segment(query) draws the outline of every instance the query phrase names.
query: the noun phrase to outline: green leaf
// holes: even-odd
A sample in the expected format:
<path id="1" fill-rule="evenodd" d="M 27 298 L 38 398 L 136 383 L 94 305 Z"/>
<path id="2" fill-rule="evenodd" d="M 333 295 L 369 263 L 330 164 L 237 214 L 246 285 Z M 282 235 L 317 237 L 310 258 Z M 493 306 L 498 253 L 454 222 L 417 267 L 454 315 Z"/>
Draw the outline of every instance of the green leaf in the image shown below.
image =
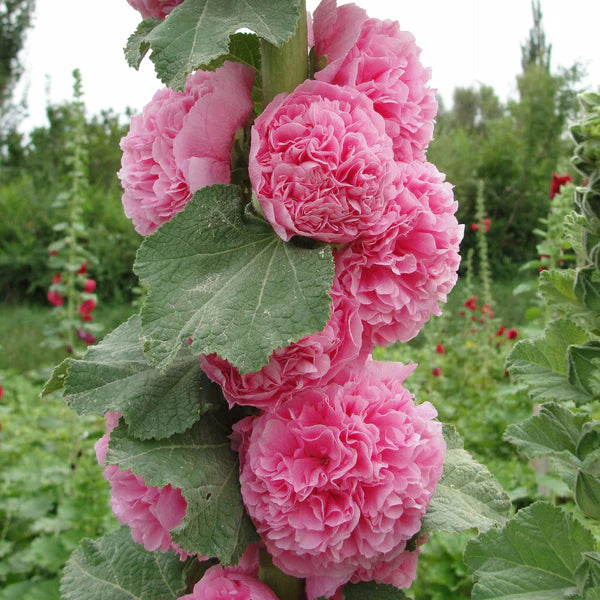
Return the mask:
<path id="1" fill-rule="evenodd" d="M 164 374 L 147 364 L 140 339 L 141 329 L 141 318 L 135 315 L 104 338 L 100 344 L 89 348 L 82 360 L 72 360 L 67 377 L 64 393 L 66 401 L 79 414 L 94 414 L 103 415 L 108 411 L 121 412 L 130 427 L 130 434 L 141 439 L 168 437 L 173 434 L 183 432 L 194 424 L 201 416 L 221 401 L 221 396 L 216 385 L 211 383 L 200 369 L 198 358 L 182 348 Z"/>
<path id="2" fill-rule="evenodd" d="M 567 401 L 571 400 L 579 404 L 590 401 L 592 397 L 587 393 L 572 386 L 567 379 L 567 348 L 573 344 L 582 344 L 588 341 L 589 337 L 585 331 L 568 320 L 561 319 L 550 322 L 541 337 L 530 340 L 524 340 L 519 342 L 514 346 L 507 359 L 507 367 L 514 382 L 518 385 L 523 384 L 527 386 L 530 397 L 536 402 L 547 400 Z"/>
<path id="3" fill-rule="evenodd" d="M 138 252 L 135 270 L 149 290 L 142 312 L 142 331 L 146 353 L 151 363 L 163 370 L 173 361 L 183 342 L 192 339 L 191 350 L 196 354 L 215 353 L 228 360 L 242 372 L 256 371 L 266 364 L 272 351 L 279 346 L 284 347 L 306 335 L 322 330 L 329 316 L 330 304 L 329 290 L 332 283 L 334 270 L 331 248 L 306 249 L 282 241 L 264 220 L 244 216 L 236 187 L 216 185 L 201 189 L 181 212 L 145 240 Z"/>
<path id="4" fill-rule="evenodd" d="M 593 535 L 572 517 L 548 502 L 537 502 L 519 511 L 502 530 L 492 530 L 469 542 L 465 551 L 464 560 L 474 577 L 473 600 L 562 600 L 577 593 L 575 573 L 584 553 L 595 550 L 595 541 Z"/>
<path id="5" fill-rule="evenodd" d="M 68 370 L 73 359 L 69 358 L 66 358 L 58 365 L 53 370 L 50 379 L 45 383 L 40 395 L 41 398 L 45 397 L 54 392 L 62 390 L 64 386 Z M 62 339 L 60 344 L 63 344 Z"/>
<path id="6" fill-rule="evenodd" d="M 106 461 L 143 476 L 148 485 L 163 487 L 168 484 L 181 489 L 187 504 L 186 515 L 181 525 L 171 532 L 172 539 L 187 552 L 218 557 L 223 564 L 235 564 L 249 544 L 258 540 L 254 527 L 246 513 L 242 501 L 239 483 L 239 463 L 237 455 L 230 448 L 230 442 L 227 436 L 232 432 L 228 413 L 221 421 L 221 415 L 211 413 L 189 430 L 165 440 L 137 440 L 131 437 L 126 426 L 120 425 L 112 432 Z"/>
<path id="7" fill-rule="evenodd" d="M 258 36 L 253 34 L 241 33 L 236 33 L 231 36 L 229 40 L 229 50 L 227 54 L 223 54 L 206 66 L 201 67 L 207 70 L 214 70 L 223 65 L 225 61 L 232 61 L 242 63 L 255 69 L 258 73 L 254 80 L 252 91 L 252 96 L 256 111 L 259 112 L 262 105 L 262 79 L 260 75 L 261 69 L 261 63 L 260 44 Z"/>
<path id="8" fill-rule="evenodd" d="M 299 0 L 280 0 L 276 2 L 265 0 L 187 0 L 174 9 L 166 19 L 146 36 L 152 49 L 151 59 L 154 63 L 159 78 L 169 87 L 183 89 L 187 74 L 202 65 L 208 64 L 215 59 L 229 51 L 228 44 L 229 36 L 241 28 L 245 27 L 253 31 L 260 37 L 278 47 L 289 39 L 296 29 L 299 18 Z"/>
<path id="9" fill-rule="evenodd" d="M 475 461 L 468 452 L 464 450 L 462 441 L 453 427 L 445 425 L 444 432 L 447 448 L 443 474 L 437 485 L 436 490 L 422 524 L 422 532 L 439 531 L 458 532 L 473 528 L 484 531 L 507 520 L 510 507 L 510 500 L 502 488 L 485 466 Z"/>
<path id="10" fill-rule="evenodd" d="M 583 554 L 583 559 L 578 567 L 575 574 L 576 579 L 579 589 L 584 590 L 596 589 L 600 591 L 600 553 L 596 552 L 587 552 Z"/>
<path id="11" fill-rule="evenodd" d="M 144 57 L 150 48 L 150 43 L 147 38 L 149 33 L 158 25 L 163 21 L 160 19 L 146 19 L 139 24 L 135 32 L 130 36 L 124 49 L 125 57 L 129 66 L 138 69 Z"/>
<path id="12" fill-rule="evenodd" d="M 151 553 L 132 540 L 128 528 L 121 528 L 96 541 L 85 539 L 66 564 L 61 583 L 61 599 L 69 600 L 176 600 L 186 592 L 185 577 L 191 561 L 183 562 L 172 552 L 164 553 L 157 551 Z"/>
<path id="13" fill-rule="evenodd" d="M 588 415 L 578 414 L 556 403 L 547 403 L 541 406 L 539 414 L 531 417 L 520 423 L 516 423 L 508 426 L 504 434 L 504 439 L 516 446 L 520 452 L 528 458 L 540 457 L 552 455 L 573 463 L 575 468 L 580 464 L 577 455 L 577 447 L 584 425 L 589 419 Z"/>
<path id="14" fill-rule="evenodd" d="M 591 311 L 596 313 L 600 313 L 600 283 L 597 270 L 595 266 L 589 266 L 589 267 L 578 269 L 575 281 L 574 292 L 577 297 L 582 304 Z"/>
<path id="15" fill-rule="evenodd" d="M 575 482 L 574 497 L 577 505 L 584 515 L 593 519 L 600 520 L 600 479 L 591 474 L 584 471 L 578 471 Z"/>
<path id="16" fill-rule="evenodd" d="M 346 584 L 343 588 L 343 600 L 405 600 L 406 596 L 402 591 L 394 586 L 385 584 L 378 584 L 374 582 L 363 582 L 356 584 Z"/>
<path id="17" fill-rule="evenodd" d="M 553 269 L 540 272 L 538 280 L 538 290 L 547 305 L 553 307 L 562 308 L 566 305 L 574 305 L 581 308 L 581 304 L 578 300 L 573 289 L 575 281 L 575 271 L 571 269 L 566 270 Z"/>
<path id="18" fill-rule="evenodd" d="M 600 341 L 590 341 L 582 345 L 573 345 L 568 348 L 567 354 L 568 380 L 571 385 L 594 397 L 600 396 Z"/>

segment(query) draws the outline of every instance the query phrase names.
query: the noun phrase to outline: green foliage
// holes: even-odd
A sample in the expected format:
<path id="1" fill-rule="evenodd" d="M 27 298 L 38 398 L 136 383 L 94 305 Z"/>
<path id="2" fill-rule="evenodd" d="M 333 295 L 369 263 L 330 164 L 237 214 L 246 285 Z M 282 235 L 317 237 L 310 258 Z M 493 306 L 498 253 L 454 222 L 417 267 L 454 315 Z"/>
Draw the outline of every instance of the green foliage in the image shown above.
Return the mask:
<path id="1" fill-rule="evenodd" d="M 231 419 L 229 414 L 224 412 L 205 415 L 200 422 L 187 431 L 162 440 L 138 440 L 133 437 L 125 424 L 120 424 L 111 434 L 106 463 L 119 465 L 122 470 L 129 469 L 135 473 L 143 476 L 148 485 L 160 487 L 170 484 L 180 489 L 187 503 L 186 514 L 182 523 L 171 535 L 174 542 L 189 553 L 218 557 L 223 564 L 236 564 L 247 546 L 258 539 L 255 529 L 243 506 L 240 490 L 238 456 L 230 448 Z"/>
<path id="2" fill-rule="evenodd" d="M 100 535 L 110 526 L 107 487 L 98 468 L 93 447 L 95 440 L 103 434 L 104 421 L 94 417 L 77 418 L 56 395 L 40 402 L 38 397 L 41 381 L 0 372 L 0 383 L 4 390 L 0 412 L 2 431 L 0 459 L 0 521 L 2 528 L 0 535 L 0 600 L 58 600 L 58 576 L 65 561 L 83 537 Z"/>
<path id="3" fill-rule="evenodd" d="M 5 118 L 7 114 L 6 105 L 12 94 L 14 86 L 21 74 L 23 69 L 18 60 L 18 55 L 24 43 L 26 33 L 31 24 L 36 0 L 1 0 L 0 6 L 0 118 Z"/>
<path id="4" fill-rule="evenodd" d="M 164 375 L 147 365 L 140 340 L 141 326 L 140 318 L 136 315 L 103 339 L 101 343 L 89 349 L 82 360 L 67 359 L 54 371 L 51 381 L 46 385 L 52 384 L 49 391 L 56 391 L 64 386 L 64 397 L 70 407 L 80 414 L 94 414 L 102 416 L 108 411 L 121 412 L 125 421 L 130 427 L 131 434 L 140 439 L 168 437 L 175 433 L 181 433 L 197 422 L 202 414 L 213 408 L 215 402 L 220 400 L 220 394 L 200 369 L 198 358 L 183 349 Z"/>
<path id="5" fill-rule="evenodd" d="M 140 600 L 175 600 L 187 591 L 186 577 L 195 559 L 183 562 L 171 551 L 164 553 L 157 551 L 149 553 L 140 545 L 133 541 L 127 528 L 121 528 L 96 541 L 86 539 L 73 554 L 67 563 L 61 585 L 61 597 L 66 600 Z"/>
<path id="6" fill-rule="evenodd" d="M 491 224 L 488 238 L 494 274 L 509 275 L 516 264 L 521 263 L 523 255 L 535 256 L 535 238 L 531 236 L 540 218 L 547 217 L 549 202 L 548 195 L 552 174 L 560 163 L 566 163 L 573 147 L 564 135 L 567 124 L 575 116 L 577 105 L 575 88 L 582 76 L 578 65 L 553 72 L 550 68 L 550 53 L 543 31 L 541 11 L 534 5 L 534 27 L 527 45 L 523 47 L 523 71 L 517 78 L 518 99 L 502 104 L 489 86 L 455 90 L 452 111 L 439 110 L 435 135 L 428 152 L 428 160 L 436 164 L 454 185 L 455 197 L 459 204 L 458 219 L 468 225 L 476 221 L 477 181 L 482 180 L 485 186 L 487 208 Z M 476 246 L 476 238 L 467 227 L 462 252 Z"/>
<path id="7" fill-rule="evenodd" d="M 577 299 L 579 303 L 569 302 L 564 306 L 565 318 L 551 322 L 541 338 L 519 342 L 508 357 L 508 366 L 515 378 L 526 387 L 534 400 L 555 400 L 541 406 L 538 414 L 507 430 L 506 436 L 528 457 L 547 457 L 550 469 L 558 474 L 568 486 L 566 493 L 573 493 L 576 506 L 571 517 L 550 503 L 538 502 L 518 512 L 502 531 L 483 534 L 468 545 L 465 559 L 476 580 L 473 596 L 475 600 L 481 599 L 525 597 L 534 599 L 561 598 L 593 598 L 598 587 L 597 570 L 598 543 L 592 532 L 600 517 L 600 423 L 590 416 L 597 411 L 600 394 L 600 345 L 598 341 L 599 319 L 596 288 L 598 277 L 597 253 L 600 227 L 596 209 L 600 198 L 598 179 L 600 160 L 586 152 L 590 142 L 600 140 L 600 130 L 588 129 L 581 125 L 576 127 L 577 148 L 574 163 L 583 174 L 589 175 L 587 188 L 577 190 L 576 199 L 579 215 L 565 219 L 577 258 L 577 267 L 567 271 L 569 276 L 544 276 L 544 296 L 554 302 L 558 295 Z M 600 94 L 582 99 L 584 125 L 600 111 Z M 586 404 L 583 409 L 574 410 L 572 406 Z M 572 287 L 571 293 L 566 292 L 569 282 Z M 557 293 L 549 293 L 554 284 Z"/>
<path id="8" fill-rule="evenodd" d="M 540 501 L 520 511 L 502 530 L 493 530 L 468 543 L 464 559 L 476 581 L 473 591 L 473 600 L 484 600 L 518 598 L 527 598 L 531 600 L 562 600 L 584 590 L 577 588 L 575 574 L 580 564 L 583 552 L 592 552 L 597 546 L 592 534 L 575 519 L 549 503 Z"/>
<path id="9" fill-rule="evenodd" d="M 238 190 L 232 186 L 210 186 L 197 192 L 186 208 L 144 241 L 138 253 L 135 269 L 141 280 L 148 288 L 149 294 L 142 310 L 142 335 L 150 362 L 164 368 L 170 364 L 184 342 L 191 338 L 191 350 L 197 354 L 217 353 L 244 372 L 257 370 L 266 363 L 273 350 L 279 346 L 283 347 L 323 328 L 329 315 L 330 300 L 328 292 L 333 278 L 333 261 L 330 248 L 307 249 L 282 241 L 265 221 L 249 215 L 244 216 Z"/>
<path id="10" fill-rule="evenodd" d="M 447 448 L 443 474 L 437 485 L 434 496 L 422 523 L 422 532 L 441 531 L 458 533 L 473 528 L 483 531 L 503 523 L 508 517 L 510 506 L 508 497 L 496 480 L 484 466 L 478 463 L 464 450 L 462 441 L 454 428 L 447 426 L 444 431 Z"/>
<path id="11" fill-rule="evenodd" d="M 249 28 L 261 38 L 278 47 L 288 40 L 297 28 L 300 0 L 285 0 L 275 4 L 266 0 L 248 0 L 242 3 L 231 0 L 207 0 L 193 1 L 188 0 L 174 9 L 167 20 L 159 24 L 149 23 L 138 29 L 127 46 L 127 60 L 134 66 L 139 64 L 140 57 L 150 48 L 157 75 L 168 86 L 175 89 L 184 87 L 187 74 L 202 65 L 207 65 L 219 57 L 229 52 L 229 37 L 242 27 Z"/>

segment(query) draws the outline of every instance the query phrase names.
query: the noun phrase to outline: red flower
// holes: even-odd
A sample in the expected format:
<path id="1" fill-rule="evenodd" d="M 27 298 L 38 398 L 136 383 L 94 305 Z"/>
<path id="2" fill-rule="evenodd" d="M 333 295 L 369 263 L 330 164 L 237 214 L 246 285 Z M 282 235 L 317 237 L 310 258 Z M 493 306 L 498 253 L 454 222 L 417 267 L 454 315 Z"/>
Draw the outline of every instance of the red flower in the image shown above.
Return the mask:
<path id="1" fill-rule="evenodd" d="M 477 318 L 474 314 L 471 318 L 471 319 L 473 322 L 477 321 Z"/>
<path id="2" fill-rule="evenodd" d="M 460 311 L 460 313 L 459 313 L 461 317 L 465 317 L 465 311 Z"/>
<path id="3" fill-rule="evenodd" d="M 94 335 L 82 329 L 77 329 L 77 334 L 79 338 L 80 339 L 87 345 L 91 345 L 95 343 L 96 339 Z"/>
<path id="4" fill-rule="evenodd" d="M 96 287 L 96 281 L 92 279 L 86 279 L 85 283 L 84 284 L 84 291 L 88 293 L 92 293 L 95 291 Z"/>
<path id="5" fill-rule="evenodd" d="M 489 304 L 485 304 L 481 306 L 481 310 L 482 314 L 490 316 L 488 317 L 493 319 L 494 315 L 494 314 L 490 305 Z"/>
<path id="6" fill-rule="evenodd" d="M 484 230 L 485 232 L 489 231 L 491 223 L 491 221 L 489 218 L 485 218 L 484 221 Z"/>
<path id="7" fill-rule="evenodd" d="M 80 315 L 84 315 L 90 313 L 96 306 L 96 301 L 92 299 L 88 299 L 88 300 L 83 301 L 79 308 L 79 311 Z"/>
<path id="8" fill-rule="evenodd" d="M 92 315 L 88 313 L 88 314 L 81 315 L 81 321 L 85 322 L 89 322 L 93 320 L 93 316 Z"/>
<path id="9" fill-rule="evenodd" d="M 474 294 L 471 298 L 464 303 L 464 306 L 468 308 L 473 311 L 475 311 L 477 307 L 477 306 L 476 302 L 477 298 Z"/>
<path id="10" fill-rule="evenodd" d="M 52 291 L 48 291 L 47 296 L 48 301 L 55 306 L 60 306 L 64 303 L 64 299 L 63 298 L 57 291 L 51 290 Z"/>
<path id="11" fill-rule="evenodd" d="M 51 284 L 52 282 L 52 286 L 53 285 L 57 283 L 60 282 L 62 273 L 57 273 L 53 278 Z"/>
<path id="12" fill-rule="evenodd" d="M 541 260 L 545 258 L 549 259 L 551 258 L 550 255 L 546 254 L 541 254 L 539 255 L 540 259 Z"/>
<path id="13" fill-rule="evenodd" d="M 435 377 L 441 376 L 440 375 L 442 371 L 441 367 L 437 367 L 432 370 L 432 375 Z"/>
<path id="14" fill-rule="evenodd" d="M 502 324 L 501 324 L 495 335 L 498 336 L 503 336 L 505 331 L 505 326 Z"/>
<path id="15" fill-rule="evenodd" d="M 77 274 L 85 274 L 87 273 L 87 269 L 88 261 L 84 261 L 78 270 L 77 269 Z"/>
<path id="16" fill-rule="evenodd" d="M 555 173 L 552 174 L 552 179 L 549 196 L 551 199 L 560 192 L 561 187 L 567 183 L 573 181 L 569 173 L 565 176 L 560 176 Z"/>
<path id="17" fill-rule="evenodd" d="M 59 252 L 56 250 L 50 250 L 49 253 L 50 256 L 54 256 Z"/>
<path id="18" fill-rule="evenodd" d="M 471 226 L 471 230 L 473 231 L 477 231 L 478 227 L 477 223 L 472 223 Z"/>
<path id="19" fill-rule="evenodd" d="M 2 386 L 0 386 L 0 399 L 2 398 L 4 391 Z"/>
<path id="20" fill-rule="evenodd" d="M 538 268 L 538 271 L 541 272 L 547 270 L 548 270 L 546 266 L 542 265 L 541 264 Z"/>
<path id="21" fill-rule="evenodd" d="M 436 348 L 436 352 L 439 354 L 444 354 L 445 352 L 445 350 L 442 344 L 437 344 Z"/>
<path id="22" fill-rule="evenodd" d="M 509 373 L 508 370 L 505 370 L 504 373 L 505 377 L 509 377 Z"/>
<path id="23" fill-rule="evenodd" d="M 512 328 L 508 330 L 507 329 L 506 335 L 508 339 L 512 340 L 517 338 L 518 334 L 517 330 L 513 328 Z"/>

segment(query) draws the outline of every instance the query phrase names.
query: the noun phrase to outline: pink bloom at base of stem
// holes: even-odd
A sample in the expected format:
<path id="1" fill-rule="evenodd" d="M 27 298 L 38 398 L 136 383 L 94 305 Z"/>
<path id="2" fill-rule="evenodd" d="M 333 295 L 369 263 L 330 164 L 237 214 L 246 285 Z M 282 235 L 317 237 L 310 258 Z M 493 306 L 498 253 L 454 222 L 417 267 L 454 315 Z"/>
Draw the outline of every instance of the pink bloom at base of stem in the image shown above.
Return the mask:
<path id="1" fill-rule="evenodd" d="M 388 20 L 364 19 L 364 15 L 355 10 L 352 14 L 344 6 L 337 8 L 334 0 L 324 0 L 314 13 L 314 31 L 317 65 L 324 56 L 327 60 L 326 67 L 315 73 L 315 79 L 338 85 L 356 87 L 373 101 L 374 109 L 384 118 L 387 132 L 393 143 L 395 160 L 405 162 L 424 160 L 426 148 L 433 136 L 434 118 L 437 112 L 437 103 L 434 90 L 427 86 L 430 76 L 430 69 L 425 69 L 419 61 L 420 50 L 412 34 L 401 30 L 397 22 Z M 356 29 L 360 24 L 360 33 L 356 37 Z M 355 36 L 357 40 L 350 46 Z"/>
<path id="2" fill-rule="evenodd" d="M 102 474 L 109 483 L 111 488 L 111 508 L 119 523 L 129 526 L 133 540 L 142 545 L 149 551 L 159 550 L 163 553 L 171 549 L 178 554 L 182 560 L 186 560 L 189 555 L 171 540 L 170 532 L 181 523 L 185 515 L 187 504 L 179 489 L 168 485 L 161 488 L 146 485 L 143 477 L 135 474 L 129 470 L 121 471 L 117 465 L 106 465 Z M 107 412 L 105 416 L 107 423 L 107 433 L 94 445 L 99 465 L 104 465 L 111 431 L 117 426 L 121 413 Z"/>
<path id="3" fill-rule="evenodd" d="M 198 71 L 189 75 L 183 93 L 166 88 L 159 90 L 144 108 L 141 116 L 132 117 L 129 133 L 121 141 L 122 167 L 118 173 L 124 191 L 122 201 L 126 215 L 131 218 L 137 232 L 143 235 L 148 235 L 183 209 L 195 191 L 209 184 L 230 184 L 230 158 L 232 142 L 237 129 L 245 125 L 253 110 L 251 92 L 255 71 L 244 64 L 228 62 L 213 72 Z"/>
<path id="4" fill-rule="evenodd" d="M 431 163 L 413 162 L 402 171 L 403 187 L 388 210 L 394 215 L 393 223 L 382 235 L 365 237 L 334 252 L 336 271 L 333 289 L 338 295 L 351 297 L 359 303 L 359 314 L 363 323 L 365 347 L 384 346 L 399 340 L 405 342 L 415 337 L 431 315 L 440 314 L 439 302 L 446 302 L 448 293 L 456 283 L 458 266 L 460 262 L 459 246 L 463 233 L 463 226 L 459 225 L 454 215 L 458 204 L 453 199 L 452 187 Z"/>
<path id="5" fill-rule="evenodd" d="M 277 348 L 270 357 L 268 364 L 257 372 L 242 374 L 226 360 L 219 357 L 215 354 L 200 356 L 201 368 L 214 381 L 219 384 L 227 401 L 231 408 L 234 404 L 254 406 L 266 411 L 272 411 L 287 396 L 308 387 L 318 387 L 331 379 L 342 369 L 351 364 L 363 364 L 371 350 L 362 348 L 363 329 L 357 310 L 357 306 L 351 300 L 333 296 L 332 316 L 322 331 L 305 337 L 283 348 Z"/>
<path id="6" fill-rule="evenodd" d="M 179 598 L 179 600 L 279 600 L 273 591 L 255 576 L 237 571 L 235 567 L 223 567 L 216 565 L 209 568 L 204 575 L 194 586 L 192 593 Z"/>
<path id="7" fill-rule="evenodd" d="M 47 292 L 47 298 L 50 303 L 55 306 L 62 306 L 64 302 L 64 298 L 60 295 L 60 293 L 54 290 L 51 290 Z"/>
<path id="8" fill-rule="evenodd" d="M 91 279 L 86 279 L 84 283 L 84 291 L 87 293 L 92 293 L 95 291 L 96 287 L 97 284 L 95 280 Z"/>
<path id="9" fill-rule="evenodd" d="M 252 131 L 249 171 L 251 182 L 265 216 L 279 236 L 286 241 L 296 235 L 333 243 L 348 243 L 367 231 L 374 236 L 385 229 L 388 224 L 382 217 L 395 192 L 393 184 L 397 172 L 390 138 L 386 134 L 383 119 L 374 111 L 371 101 L 356 89 L 307 80 L 289 94 L 279 94 L 255 121 Z"/>
<path id="10" fill-rule="evenodd" d="M 155 18 L 160 19 L 164 19 L 175 7 L 183 2 L 183 0 L 127 0 L 128 3 L 136 10 L 140 13 L 143 19 Z"/>
<path id="11" fill-rule="evenodd" d="M 334 382 L 294 394 L 273 412 L 243 419 L 234 426 L 233 444 L 240 454 L 240 484 L 245 506 L 276 565 L 288 574 L 306 579 L 308 600 L 332 596 L 340 586 L 351 580 L 372 579 L 376 573 L 382 583 L 402 582 L 407 585 L 414 575 L 414 562 L 398 553 L 406 551 L 406 542 L 417 533 L 442 471 L 445 449 L 440 423 L 434 422 L 435 410 L 428 402 L 415 406 L 411 394 L 400 385 L 415 366 L 369 361 L 361 370 L 345 370 Z"/>

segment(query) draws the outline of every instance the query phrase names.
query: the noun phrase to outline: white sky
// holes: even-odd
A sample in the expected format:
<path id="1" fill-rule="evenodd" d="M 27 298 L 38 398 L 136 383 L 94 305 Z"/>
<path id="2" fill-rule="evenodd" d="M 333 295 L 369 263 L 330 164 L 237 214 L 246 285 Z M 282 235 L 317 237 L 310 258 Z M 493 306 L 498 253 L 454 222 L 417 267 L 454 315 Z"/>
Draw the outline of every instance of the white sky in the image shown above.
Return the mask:
<path id="1" fill-rule="evenodd" d="M 86 0 L 38 0 L 34 27 L 29 33 L 23 57 L 26 68 L 15 99 L 26 98 L 29 115 L 21 124 L 20 129 L 25 132 L 36 126 L 46 124 L 45 109 L 49 99 L 53 104 L 70 98 L 72 90 L 72 69 L 79 68 L 82 72 L 85 104 L 90 115 L 108 107 L 122 113 L 128 106 L 139 112 L 162 85 L 155 77 L 152 64 L 146 56 L 139 72 L 127 66 L 121 49 L 140 20 L 139 14 L 123 0 L 103 0 L 99 3 Z M 373 17 L 399 20 L 401 28 L 412 32 L 422 50 L 421 59 L 424 65 L 432 68 L 432 86 L 439 90 L 447 106 L 451 104 L 453 88 L 481 83 L 492 85 L 502 99 L 515 95 L 515 76 L 520 70 L 520 46 L 527 38 L 532 21 L 530 0 L 415 0 L 411 2 L 394 0 L 355 0 Z M 597 29 L 600 18 L 600 0 L 541 0 L 546 39 L 552 44 L 552 67 L 570 66 L 577 60 L 582 61 L 590 74 L 583 84 L 590 90 L 600 86 L 600 47 Z M 313 11 L 319 0 L 307 0 L 307 8 Z"/>

